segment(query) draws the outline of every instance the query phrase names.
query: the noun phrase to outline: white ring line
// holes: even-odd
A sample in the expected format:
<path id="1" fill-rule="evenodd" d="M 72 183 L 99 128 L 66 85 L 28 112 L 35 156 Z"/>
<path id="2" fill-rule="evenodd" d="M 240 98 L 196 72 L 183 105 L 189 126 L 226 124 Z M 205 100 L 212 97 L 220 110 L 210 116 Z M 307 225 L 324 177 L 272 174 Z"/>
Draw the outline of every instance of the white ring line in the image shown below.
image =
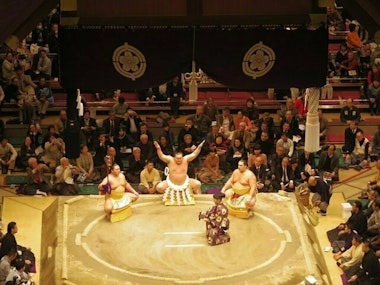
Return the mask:
<path id="1" fill-rule="evenodd" d="M 195 235 L 199 234 L 203 234 L 205 232 L 199 231 L 194 231 L 192 232 L 165 232 L 162 234 L 167 235 L 191 235 L 195 234 Z"/>
<path id="2" fill-rule="evenodd" d="M 194 247 L 203 247 L 206 245 L 202 244 L 183 244 L 173 245 L 167 244 L 169 245 L 165 245 L 165 247 L 170 248 L 179 248 Z"/>
<path id="3" fill-rule="evenodd" d="M 289 231 L 287 230 L 284 231 L 284 232 L 286 239 L 287 242 L 290 243 L 292 242 L 292 237 Z"/>
<path id="4" fill-rule="evenodd" d="M 185 280 L 183 281 L 177 278 L 173 278 L 141 274 L 123 269 L 115 266 L 107 262 L 95 255 L 85 242 L 82 242 L 82 248 L 86 251 L 88 255 L 100 263 L 110 268 L 130 275 L 158 280 L 167 280 L 172 281 L 176 283 L 189 283 L 190 281 L 194 283 L 202 283 L 205 281 L 213 281 L 228 278 L 234 277 L 246 274 L 261 268 L 268 265 L 278 258 L 284 252 L 286 245 L 286 241 L 282 240 L 280 246 L 276 253 L 270 258 L 263 263 L 260 264 L 255 267 L 232 274 L 219 276 L 209 277 L 203 277 L 197 280 Z M 273 220 L 259 213 L 255 212 L 255 215 L 260 217 L 266 221 L 274 227 L 278 232 L 278 233 L 283 234 L 284 232 Z M 101 216 L 96 219 L 92 222 L 86 227 L 87 232 L 101 220 L 105 216 Z M 162 203 L 159 201 L 157 202 L 149 202 L 146 204 L 153 204 Z M 146 205 L 144 202 L 137 205 Z M 210 204 L 211 202 L 207 203 Z"/>

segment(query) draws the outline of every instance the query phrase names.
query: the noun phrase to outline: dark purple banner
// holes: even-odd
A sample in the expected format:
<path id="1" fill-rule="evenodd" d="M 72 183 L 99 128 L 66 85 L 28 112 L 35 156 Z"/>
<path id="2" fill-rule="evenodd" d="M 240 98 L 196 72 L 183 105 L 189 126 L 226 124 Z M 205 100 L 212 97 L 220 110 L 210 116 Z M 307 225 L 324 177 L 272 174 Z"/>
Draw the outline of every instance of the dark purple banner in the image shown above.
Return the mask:
<path id="1" fill-rule="evenodd" d="M 157 86 L 179 73 L 191 71 L 191 65 L 193 53 L 193 31 L 184 29 L 172 30 L 149 30 L 139 29 L 135 31 L 117 28 L 113 29 L 97 28 L 86 28 L 62 29 L 60 33 L 61 45 L 61 77 L 62 85 L 66 88 L 97 89 L 141 89 Z M 194 52 L 197 66 L 201 68 L 212 78 L 221 84 L 235 88 L 255 90 L 264 89 L 271 87 L 276 88 L 303 87 L 322 87 L 326 81 L 327 59 L 327 32 L 323 28 L 314 31 L 304 30 L 237 30 L 229 31 L 200 29 L 195 32 L 195 48 Z"/>
<path id="2" fill-rule="evenodd" d="M 311 87 L 320 87 L 325 85 L 327 65 L 327 31 L 321 28 L 315 31 L 303 30 L 253 30 L 229 31 L 201 30 L 196 32 L 196 62 L 211 78 L 225 85 L 237 88 L 258 90 L 270 87 L 277 88 L 283 88 L 296 87 L 300 88 Z"/>
<path id="3" fill-rule="evenodd" d="M 128 89 L 141 89 L 156 86 L 169 80 L 177 74 L 191 69 L 192 53 L 192 41 L 193 35 L 192 31 L 142 30 L 133 31 L 122 29 L 107 29 L 103 28 L 69 29 L 65 28 L 60 31 L 61 48 L 61 76 L 62 85 L 66 88 L 97 89 L 111 89 L 115 88 Z"/>

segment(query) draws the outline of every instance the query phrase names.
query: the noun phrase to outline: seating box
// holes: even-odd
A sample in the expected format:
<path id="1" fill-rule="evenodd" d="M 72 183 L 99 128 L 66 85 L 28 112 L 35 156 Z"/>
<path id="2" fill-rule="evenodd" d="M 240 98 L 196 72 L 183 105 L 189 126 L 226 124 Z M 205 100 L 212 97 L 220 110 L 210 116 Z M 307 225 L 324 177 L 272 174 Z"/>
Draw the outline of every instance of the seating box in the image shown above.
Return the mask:
<path id="1" fill-rule="evenodd" d="M 351 216 L 352 206 L 350 203 L 341 203 L 342 211 L 342 218 L 349 218 Z"/>

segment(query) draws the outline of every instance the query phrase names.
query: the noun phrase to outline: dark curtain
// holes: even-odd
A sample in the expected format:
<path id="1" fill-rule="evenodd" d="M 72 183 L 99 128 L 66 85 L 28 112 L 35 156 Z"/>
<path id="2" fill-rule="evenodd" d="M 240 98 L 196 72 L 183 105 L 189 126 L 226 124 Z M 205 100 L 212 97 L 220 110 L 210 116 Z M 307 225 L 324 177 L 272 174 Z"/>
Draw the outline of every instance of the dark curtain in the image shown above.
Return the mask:
<path id="1" fill-rule="evenodd" d="M 282 88 L 297 87 L 301 88 L 310 87 L 319 87 L 325 85 L 326 80 L 327 60 L 327 41 L 328 37 L 326 29 L 322 28 L 313 31 L 305 30 L 235 30 L 231 31 L 223 30 L 199 30 L 196 34 L 196 62 L 200 68 L 213 79 L 222 84 L 235 88 L 254 90 L 265 89 L 269 87 L 278 88 Z M 272 49 L 275 55 L 273 67 L 264 75 L 255 79 L 243 72 L 244 60 L 245 55 L 252 46 L 260 42 Z M 254 53 L 258 56 L 267 54 L 266 49 L 261 55 L 259 49 L 254 49 Z M 266 64 L 263 57 L 260 59 L 267 65 L 271 59 Z M 260 66 L 254 66 L 254 68 L 260 68 Z"/>
<path id="2" fill-rule="evenodd" d="M 165 82 L 180 73 L 191 69 L 192 53 L 192 30 L 141 30 L 134 31 L 122 29 L 90 28 L 63 28 L 60 30 L 61 52 L 61 83 L 66 88 L 78 88 L 86 90 L 101 89 L 111 89 L 118 88 L 132 90 L 153 87 Z M 113 54 L 117 48 L 121 47 L 126 43 L 138 50 L 145 58 L 145 62 L 139 61 L 136 65 L 133 61 L 136 55 L 132 49 L 132 54 L 121 53 L 125 60 L 129 55 L 133 55 L 132 67 L 138 69 L 146 63 L 146 70 L 140 77 L 132 79 L 119 74 L 113 65 Z M 128 64 L 119 64 L 120 68 L 125 68 L 130 72 Z"/>
<path id="3" fill-rule="evenodd" d="M 184 29 L 172 30 L 138 30 L 134 31 L 122 29 L 88 28 L 81 28 L 69 29 L 65 28 L 60 32 L 61 46 L 61 76 L 62 85 L 66 88 L 80 88 L 84 90 L 121 88 L 131 90 L 153 87 L 167 81 L 176 74 L 191 70 L 191 64 L 193 48 L 193 38 L 192 31 Z M 279 89 L 293 87 L 303 88 L 323 86 L 326 81 L 327 59 L 327 31 L 323 28 L 312 31 L 300 29 L 296 30 L 265 30 L 261 29 L 240 30 L 236 29 L 232 30 L 200 29 L 195 32 L 195 59 L 198 66 L 217 82 L 235 88 L 254 90 L 264 89 L 271 87 Z M 132 50 L 132 63 L 137 70 L 146 63 L 145 73 L 133 80 L 118 73 L 113 63 L 113 54 L 117 48 L 121 47 L 126 43 L 136 49 Z M 270 62 L 274 66 L 264 75 L 250 74 L 250 70 L 258 71 L 265 70 Z M 130 65 L 125 64 L 125 59 L 131 54 L 121 53 L 124 63 L 117 65 L 131 72 Z M 145 63 L 141 58 L 136 65 L 133 62 L 136 58 L 137 49 L 145 58 Z M 260 43 L 264 45 L 257 48 L 251 48 Z M 250 61 L 254 58 L 258 59 L 258 63 Z M 246 55 L 251 49 L 251 56 Z M 269 49 L 274 52 L 270 55 Z"/>

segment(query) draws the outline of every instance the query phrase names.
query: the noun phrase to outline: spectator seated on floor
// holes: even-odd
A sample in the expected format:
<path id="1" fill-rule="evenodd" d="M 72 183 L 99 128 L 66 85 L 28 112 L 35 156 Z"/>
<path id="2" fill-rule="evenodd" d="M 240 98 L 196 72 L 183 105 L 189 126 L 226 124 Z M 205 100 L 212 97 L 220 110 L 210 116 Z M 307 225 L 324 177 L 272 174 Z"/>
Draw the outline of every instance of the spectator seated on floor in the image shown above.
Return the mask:
<path id="1" fill-rule="evenodd" d="M 203 105 L 198 105 L 196 108 L 196 113 L 192 115 L 190 115 L 187 119 L 193 120 L 194 126 L 198 131 L 200 136 L 199 140 L 201 140 L 205 139 L 207 134 L 210 130 L 211 125 L 212 121 L 211 120 L 208 116 L 203 113 Z"/>
<path id="2" fill-rule="evenodd" d="M 352 230 L 356 231 L 356 233 L 363 237 L 367 230 L 367 219 L 365 215 L 362 210 L 362 206 L 361 202 L 357 200 L 352 203 L 352 210 L 351 215 L 345 223 L 341 223 L 335 228 L 328 231 L 327 234 L 329 241 L 332 242 L 339 239 L 345 232 L 345 225 L 347 224 L 351 225 Z"/>
<path id="3" fill-rule="evenodd" d="M 315 169 L 315 158 L 314 153 L 304 150 L 302 151 L 301 151 L 298 157 L 298 162 L 301 173 L 305 171 L 310 173 L 311 169 Z"/>
<path id="4" fill-rule="evenodd" d="M 248 130 L 246 122 L 240 122 L 235 130 L 232 134 L 231 140 L 233 143 L 236 138 L 240 138 L 241 142 L 247 150 L 250 148 L 250 145 L 253 140 L 253 138 L 252 133 Z"/>
<path id="5" fill-rule="evenodd" d="M 144 162 L 144 163 L 148 160 L 152 160 L 153 156 L 154 150 L 155 149 L 152 142 L 148 140 L 150 139 L 149 138 L 147 134 L 141 134 L 138 143 L 136 143 L 136 147 L 138 147 L 141 151 L 141 158 Z"/>
<path id="6" fill-rule="evenodd" d="M 162 125 L 162 129 L 163 129 L 160 135 L 161 136 L 165 136 L 167 144 L 170 147 L 174 150 L 174 147 L 175 143 L 176 143 L 174 134 L 169 123 L 167 122 L 163 122 Z"/>
<path id="7" fill-rule="evenodd" d="M 270 163 L 270 167 L 272 178 L 270 179 L 274 180 L 275 170 L 278 165 L 281 165 L 282 161 L 282 160 L 286 155 L 284 147 L 280 146 L 278 147 L 276 147 L 276 151 L 271 157 Z"/>
<path id="8" fill-rule="evenodd" d="M 51 59 L 48 57 L 46 49 L 43 48 L 39 50 L 39 57 L 37 66 L 37 70 L 35 70 L 35 77 L 39 78 L 40 77 L 44 77 L 49 80 L 50 80 L 51 77 L 52 67 Z"/>
<path id="9" fill-rule="evenodd" d="M 342 269 L 345 275 L 346 275 L 346 279 L 350 279 L 359 268 L 361 264 L 364 254 L 362 250 L 362 237 L 359 235 L 355 234 L 352 239 L 352 245 L 349 249 L 342 253 L 340 252 L 333 255 L 333 257 L 337 262 L 337 266 Z"/>
<path id="10" fill-rule="evenodd" d="M 363 46 L 363 44 L 358 33 L 358 28 L 356 24 L 351 22 L 348 26 L 349 31 L 348 32 L 346 38 L 347 43 L 347 47 L 351 50 L 361 49 Z"/>
<path id="11" fill-rule="evenodd" d="M 114 113 L 116 118 L 121 119 L 124 117 L 125 113 L 127 113 L 128 109 L 129 108 L 127 103 L 125 103 L 125 101 L 124 97 L 118 97 L 118 101 L 117 103 L 113 105 L 112 110 Z"/>
<path id="12" fill-rule="evenodd" d="M 252 124 L 250 119 L 244 114 L 242 110 L 239 110 L 237 113 L 235 120 L 234 118 L 234 122 L 235 128 L 236 130 L 240 128 L 240 123 L 245 123 L 245 130 L 248 131 L 252 128 Z"/>
<path id="13" fill-rule="evenodd" d="M 28 163 L 27 174 L 28 180 L 27 184 L 23 190 L 24 193 L 19 194 L 34 195 L 40 195 L 45 196 L 52 192 L 52 185 L 50 181 L 50 178 L 45 175 L 49 172 L 49 167 L 42 163 L 38 163 L 37 158 L 33 157 L 28 158 Z"/>
<path id="14" fill-rule="evenodd" d="M 139 138 L 141 138 L 141 134 L 142 135 L 144 134 L 148 136 L 148 141 L 152 143 L 153 143 L 153 136 L 152 132 L 148 129 L 148 125 L 144 122 L 141 122 L 139 125 Z"/>
<path id="15" fill-rule="evenodd" d="M 265 164 L 263 162 L 263 158 L 259 156 L 257 156 L 254 161 L 253 165 L 250 166 L 250 170 L 255 174 L 257 181 L 257 188 L 258 192 L 271 192 L 273 191 L 273 187 L 269 179 L 269 170 Z"/>
<path id="16" fill-rule="evenodd" d="M 377 194 L 380 194 L 380 159 L 378 159 L 376 163 L 376 167 L 378 172 L 368 183 L 368 190 L 373 190 L 377 192 Z"/>
<path id="17" fill-rule="evenodd" d="M 93 150 L 94 148 L 95 141 L 97 137 L 97 135 L 98 127 L 95 119 L 90 117 L 90 111 L 85 109 L 83 117 L 79 118 L 79 123 L 80 129 L 85 138 L 86 142 L 85 143 L 89 148 Z"/>
<path id="18" fill-rule="evenodd" d="M 180 143 L 178 147 L 178 152 L 181 152 L 184 156 L 187 155 L 192 154 L 197 148 L 197 142 L 193 140 L 191 134 L 186 134 L 184 137 L 184 142 Z M 195 178 L 196 175 L 195 170 L 196 167 L 199 163 L 199 158 L 197 157 L 188 164 L 188 170 L 187 172 L 189 177 L 194 178 Z"/>
<path id="19" fill-rule="evenodd" d="M 3 62 L 2 63 L 2 77 L 5 81 L 9 81 L 11 78 L 15 76 L 15 70 L 14 72 L 15 64 L 17 64 L 17 59 L 15 59 L 12 52 L 10 51 L 8 52 L 7 52 Z"/>
<path id="20" fill-rule="evenodd" d="M 24 72 L 24 67 L 21 65 L 16 65 L 14 69 L 15 73 L 15 77 L 17 77 L 19 81 L 20 90 L 24 93 L 35 95 L 35 90 L 37 87 L 38 86 L 34 83 L 29 75 L 25 75 Z"/>
<path id="21" fill-rule="evenodd" d="M 20 169 L 24 171 L 25 171 L 28 166 L 28 162 L 29 158 L 33 157 L 37 157 L 36 150 L 36 148 L 32 142 L 32 141 L 31 137 L 27 136 L 26 135 L 24 142 L 21 146 L 20 155 L 17 156 L 16 161 L 16 166 Z"/>
<path id="22" fill-rule="evenodd" d="M 145 168 L 141 171 L 140 176 L 140 182 L 138 186 L 138 190 L 137 191 L 141 192 L 143 194 L 155 194 L 156 192 L 156 188 L 157 184 L 161 182 L 161 178 L 160 173 L 155 167 L 154 169 L 154 165 L 153 161 L 148 160 L 146 163 Z"/>
<path id="23" fill-rule="evenodd" d="M 294 152 L 294 144 L 291 138 L 290 139 L 286 133 L 282 133 L 281 138 L 277 141 L 276 146 L 276 148 L 281 147 L 279 146 L 283 147 L 285 152 L 287 156 L 292 157 Z"/>
<path id="24" fill-rule="evenodd" d="M 129 137 L 129 141 L 130 141 L 134 144 L 136 144 L 139 140 L 139 127 L 141 122 L 142 124 L 142 120 L 140 117 L 133 109 L 129 108 L 128 107 L 128 111 L 125 114 L 123 120 L 121 120 L 120 124 L 124 126 L 126 131 L 127 136 Z"/>
<path id="25" fill-rule="evenodd" d="M 130 137 L 128 136 L 127 135 L 125 130 L 122 126 L 121 128 L 117 130 L 115 135 L 113 138 L 112 144 L 115 148 L 117 153 L 116 158 L 116 159 L 120 165 L 122 160 L 127 158 L 131 153 L 131 148 L 133 147 L 133 143 L 130 141 Z"/>
<path id="26" fill-rule="evenodd" d="M 286 121 L 289 125 L 289 131 L 292 136 L 289 136 L 289 138 L 293 140 L 293 136 L 301 138 L 300 137 L 299 121 L 301 120 L 294 116 L 291 110 L 287 110 L 285 114 L 285 118 L 282 124 L 284 124 Z"/>
<path id="27" fill-rule="evenodd" d="M 112 144 L 107 138 L 106 134 L 102 133 L 101 132 L 98 136 L 97 142 L 95 144 L 95 154 L 93 158 L 95 167 L 99 167 L 103 165 L 104 165 L 104 158 L 107 154 L 107 151 L 108 149 Z"/>
<path id="28" fill-rule="evenodd" d="M 369 150 L 370 156 L 372 161 L 380 158 L 380 127 L 379 125 L 378 129 L 374 135 L 371 141 L 370 147 Z"/>
<path id="29" fill-rule="evenodd" d="M 259 121 L 256 121 L 256 123 L 258 126 L 259 127 L 256 133 L 255 143 L 256 142 L 258 142 L 261 138 L 261 134 L 263 133 L 267 133 L 271 141 L 273 141 L 275 136 L 274 133 L 274 131 L 270 129 L 268 123 L 264 121 L 265 122 L 259 123 Z"/>
<path id="30" fill-rule="evenodd" d="M 358 132 L 356 133 L 356 137 L 354 149 L 350 155 L 346 155 L 345 160 L 345 167 L 347 167 L 350 165 L 354 165 L 357 170 L 363 169 L 369 165 L 370 158 L 369 157 L 369 148 L 370 144 L 367 138 L 365 138 L 363 132 Z"/>
<path id="31" fill-rule="evenodd" d="M 344 134 L 344 147 L 343 145 L 342 150 L 345 154 L 349 154 L 354 150 L 355 146 L 356 134 L 358 132 L 363 132 L 359 127 L 358 129 L 358 124 L 355 122 L 351 121 L 349 125 L 350 126 L 346 128 Z"/>
<path id="32" fill-rule="evenodd" d="M 269 159 L 271 158 L 274 151 L 274 146 L 273 139 L 272 141 L 269 137 L 269 134 L 266 132 L 262 132 L 258 141 L 255 142 L 261 146 L 261 148 L 262 152 L 267 155 L 268 160 Z M 269 163 L 268 164 L 269 166 Z"/>
<path id="33" fill-rule="evenodd" d="M 368 203 L 364 203 L 363 210 L 363 212 L 367 219 L 371 216 L 374 210 L 373 208 L 373 204 L 377 201 L 378 196 L 378 192 L 369 188 L 371 190 L 365 191 L 365 196 L 363 197 L 357 197 L 360 199 L 368 199 Z"/>
<path id="34" fill-rule="evenodd" d="M 102 164 L 100 168 L 101 178 L 104 179 L 110 172 L 112 166 L 117 163 L 116 149 L 114 147 L 110 146 L 111 147 L 108 147 L 106 155 L 103 158 L 104 163 Z"/>
<path id="35" fill-rule="evenodd" d="M 218 119 L 216 119 L 219 114 L 219 112 L 218 105 L 216 105 L 213 98 L 211 97 L 209 97 L 205 102 L 203 107 L 203 111 L 204 115 L 208 116 L 211 120 L 211 121 L 215 121 Z"/>
<path id="36" fill-rule="evenodd" d="M 343 107 L 340 112 L 340 118 L 341 122 L 349 124 L 352 122 L 354 122 L 359 123 L 361 120 L 361 116 L 360 111 L 358 107 L 354 106 L 353 102 L 354 101 L 350 98 L 346 100 L 346 106 Z"/>
<path id="37" fill-rule="evenodd" d="M 369 218 L 368 217 L 367 226 L 367 231 L 366 236 L 371 237 L 372 237 L 376 236 L 380 234 L 380 201 L 376 201 L 372 204 L 373 212 Z"/>
<path id="38" fill-rule="evenodd" d="M 192 120 L 190 119 L 186 119 L 185 124 L 186 125 L 182 128 L 180 130 L 178 134 L 177 140 L 179 145 L 184 142 L 184 138 L 186 134 L 190 134 L 192 138 L 195 142 L 198 142 L 200 140 L 201 136 L 200 132 L 194 127 L 194 124 Z"/>
<path id="39" fill-rule="evenodd" d="M 250 169 L 254 164 L 257 157 L 261 157 L 262 163 L 262 164 L 267 165 L 268 163 L 267 155 L 264 153 L 262 153 L 261 146 L 260 144 L 255 144 L 251 150 L 248 156 L 248 165 Z"/>
<path id="40" fill-rule="evenodd" d="M 294 174 L 291 166 L 289 157 L 284 157 L 279 165 L 276 166 L 274 171 L 275 175 L 275 178 L 272 183 L 275 191 L 284 190 L 282 191 L 293 192 L 295 191 L 295 187 Z"/>
<path id="41" fill-rule="evenodd" d="M 203 166 L 199 171 L 197 175 L 199 180 L 203 183 L 215 183 L 219 180 L 220 180 L 224 177 L 222 172 L 220 168 L 220 163 L 219 158 L 216 152 L 216 148 L 209 148 L 209 153 L 203 163 Z"/>
<path id="42" fill-rule="evenodd" d="M 94 168 L 94 164 L 93 157 L 91 153 L 89 153 L 87 145 L 82 145 L 80 149 L 80 155 L 76 160 L 76 164 L 79 170 L 79 174 L 77 178 L 77 182 L 81 183 L 96 182 L 100 182 L 100 175 L 98 171 Z"/>
<path id="43" fill-rule="evenodd" d="M 348 284 L 352 285 L 369 284 L 380 284 L 380 270 L 378 258 L 375 253 L 371 248 L 371 242 L 367 240 L 362 243 L 362 250 L 364 254 L 361 265 L 356 273 L 348 280 Z"/>
<path id="44" fill-rule="evenodd" d="M 286 133 L 289 139 L 293 138 L 294 134 L 291 129 L 290 127 L 290 123 L 285 121 L 281 126 L 280 128 L 277 128 L 274 135 L 275 135 L 275 142 L 276 142 L 280 139 L 282 134 Z"/>
<path id="45" fill-rule="evenodd" d="M 79 190 L 79 186 L 75 182 L 75 176 L 79 174 L 79 170 L 78 167 L 71 165 L 68 158 L 62 157 L 60 160 L 60 165 L 57 166 L 55 172 L 55 178 L 53 186 L 53 193 L 60 195 L 74 195 L 78 194 Z"/>
<path id="46" fill-rule="evenodd" d="M 14 170 L 15 166 L 16 159 L 18 155 L 17 151 L 14 149 L 13 145 L 8 142 L 8 138 L 7 137 L 4 137 L 0 138 L 0 159 L 1 173 L 4 174 L 9 174 Z"/>
<path id="47" fill-rule="evenodd" d="M 19 119 L 21 123 L 25 124 L 29 124 L 34 120 L 35 116 L 35 108 L 37 99 L 35 94 L 31 94 L 24 92 L 21 91 L 18 97 L 17 106 L 18 104 L 19 110 Z"/>
<path id="48" fill-rule="evenodd" d="M 102 132 L 106 135 L 107 135 L 109 140 L 113 139 L 114 136 L 117 135 L 117 131 L 120 127 L 121 121 L 119 118 L 116 118 L 115 112 L 111 110 L 110 112 L 109 110 L 108 117 L 102 121 Z"/>
<path id="49" fill-rule="evenodd" d="M 173 147 L 167 143 L 167 137 L 164 135 L 160 135 L 159 140 L 158 142 L 160 146 L 163 153 L 163 154 L 173 156 L 174 154 Z M 161 159 L 159 159 L 157 152 L 157 150 L 155 149 L 153 154 L 153 158 L 154 164 L 155 164 L 157 169 L 162 171 L 165 169 L 166 165 Z"/>
<path id="50" fill-rule="evenodd" d="M 208 132 L 205 139 L 208 146 L 215 142 L 216 137 L 220 135 L 223 136 L 221 132 L 220 133 L 220 128 L 217 124 L 213 124 L 211 128 L 211 131 Z"/>
<path id="51" fill-rule="evenodd" d="M 280 125 L 282 125 L 285 120 L 286 122 L 286 113 L 287 111 L 291 111 L 292 117 L 295 117 L 295 119 L 298 115 L 298 110 L 294 106 L 293 100 L 291 98 L 287 98 L 289 99 L 286 99 L 286 105 L 281 107 L 280 113 L 279 116 L 280 121 Z"/>
<path id="52" fill-rule="evenodd" d="M 14 261 L 14 266 L 10 271 L 6 278 L 5 283 L 6 285 L 13 284 L 24 285 L 28 285 L 32 284 L 30 275 L 27 274 L 26 269 L 26 265 L 25 260 L 21 257 L 17 257 Z"/>
<path id="53" fill-rule="evenodd" d="M 37 86 L 36 91 L 37 103 L 39 115 L 39 116 L 42 120 L 46 114 L 49 105 L 54 103 L 54 98 L 51 87 L 50 86 L 46 79 L 47 78 L 42 77 L 39 79 L 39 83 Z"/>
<path id="54" fill-rule="evenodd" d="M 54 126 L 56 130 L 59 135 L 62 135 L 64 131 L 68 126 L 69 123 L 66 110 L 61 110 L 59 114 L 59 118 L 56 119 L 54 123 Z"/>
<path id="55" fill-rule="evenodd" d="M 247 150 L 242 142 L 241 138 L 240 137 L 236 137 L 232 142 L 232 143 L 228 148 L 226 156 L 226 161 L 228 162 L 229 166 L 232 171 L 238 168 L 238 162 L 241 160 L 247 160 Z"/>
<path id="56" fill-rule="evenodd" d="M 18 254 L 16 249 L 15 248 L 11 248 L 6 255 L 3 256 L 0 261 L 0 283 L 1 285 L 5 284 L 5 281 L 7 277 L 11 270 L 11 263 L 17 258 Z"/>
<path id="57" fill-rule="evenodd" d="M 39 124 L 37 123 L 31 123 L 29 126 L 28 130 L 26 134 L 26 136 L 28 136 L 31 138 L 33 146 L 36 148 L 39 146 L 40 146 L 40 138 L 42 135 L 42 130 Z"/>
<path id="58" fill-rule="evenodd" d="M 222 111 L 222 114 L 216 116 L 216 120 L 218 125 L 221 126 L 221 132 L 225 138 L 228 138 L 234 130 L 235 129 L 234 120 L 233 116 L 230 113 L 230 109 L 229 107 L 225 107 Z"/>
<path id="59" fill-rule="evenodd" d="M 22 246 L 17 243 L 15 236 L 18 232 L 18 228 L 17 223 L 13 221 L 7 224 L 7 233 L 3 237 L 1 241 L 0 255 L 0 259 L 8 253 L 12 249 L 16 250 L 18 253 L 17 259 L 21 259 L 24 261 L 25 271 L 29 273 L 30 272 L 36 272 L 34 267 L 35 263 L 35 257 L 31 249 L 32 248 Z"/>
<path id="60" fill-rule="evenodd" d="M 344 224 L 344 230 L 340 231 L 337 238 L 331 241 L 331 244 L 333 249 L 333 253 L 337 253 L 339 254 L 344 252 L 349 249 L 352 245 L 352 239 L 357 233 L 352 229 L 352 225 L 348 223 Z"/>
<path id="61" fill-rule="evenodd" d="M 65 153 L 65 144 L 62 138 L 57 138 L 53 135 L 50 135 L 49 141 L 45 143 L 44 150 L 45 148 L 45 150 L 41 158 L 41 162 L 42 161 L 46 164 L 54 171 L 58 164 L 59 166 L 59 162 Z"/>
<path id="62" fill-rule="evenodd" d="M 301 183 L 302 179 L 301 175 L 302 171 L 301 171 L 299 166 L 299 162 L 297 158 L 294 157 L 289 160 L 293 172 L 294 180 L 295 185 L 297 186 Z"/>
<path id="63" fill-rule="evenodd" d="M 380 84 L 379 80 L 375 79 L 368 87 L 367 92 L 367 97 L 369 104 L 369 111 L 371 115 L 371 116 L 378 115 L 380 114 Z"/>
<path id="64" fill-rule="evenodd" d="M 145 162 L 142 157 L 142 153 L 140 148 L 139 147 L 135 147 L 134 146 L 132 155 L 128 158 L 129 165 L 128 170 L 126 173 L 126 177 L 129 182 L 132 183 L 139 183 L 140 181 L 140 174 L 142 170 L 143 170 L 145 166 Z"/>
<path id="65" fill-rule="evenodd" d="M 328 181 L 334 182 L 339 181 L 339 156 L 336 152 L 336 148 L 334 144 L 332 144 L 328 146 L 327 150 L 322 151 L 320 155 L 318 166 L 317 168 L 319 172 L 319 175 Z"/>
<path id="66" fill-rule="evenodd" d="M 215 139 L 214 141 L 210 143 L 209 147 L 211 148 L 215 148 L 216 149 L 216 153 L 219 158 L 219 163 L 220 169 L 227 173 L 229 172 L 229 166 L 226 160 L 226 156 L 229 144 L 229 140 L 224 139 L 223 135 L 221 134 L 219 134 Z"/>
<path id="67" fill-rule="evenodd" d="M 253 122 L 259 119 L 259 111 L 256 106 L 256 104 L 253 98 L 250 98 L 246 100 L 245 106 L 243 110 L 243 113 L 249 118 L 251 122 Z"/>

